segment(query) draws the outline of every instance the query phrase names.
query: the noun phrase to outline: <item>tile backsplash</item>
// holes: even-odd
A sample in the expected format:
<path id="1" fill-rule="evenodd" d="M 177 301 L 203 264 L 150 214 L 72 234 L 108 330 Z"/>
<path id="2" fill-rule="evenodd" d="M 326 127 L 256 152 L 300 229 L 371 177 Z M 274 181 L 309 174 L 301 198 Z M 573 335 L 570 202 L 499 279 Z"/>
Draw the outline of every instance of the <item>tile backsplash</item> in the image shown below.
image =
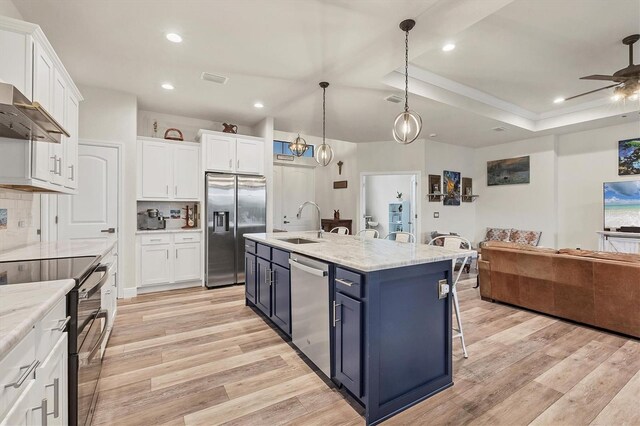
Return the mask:
<path id="1" fill-rule="evenodd" d="M 0 188 L 0 252 L 40 241 L 39 228 L 40 230 L 40 195 L 31 193 Z"/>

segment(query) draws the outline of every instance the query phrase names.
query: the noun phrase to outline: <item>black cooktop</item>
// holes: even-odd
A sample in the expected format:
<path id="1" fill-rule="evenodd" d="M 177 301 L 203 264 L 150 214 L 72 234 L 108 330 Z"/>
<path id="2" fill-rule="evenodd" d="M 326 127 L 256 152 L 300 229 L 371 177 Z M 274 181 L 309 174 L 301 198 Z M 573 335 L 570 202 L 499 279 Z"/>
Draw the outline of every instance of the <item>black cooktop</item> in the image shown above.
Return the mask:
<path id="1" fill-rule="evenodd" d="M 75 279 L 76 285 L 82 282 L 93 270 L 97 266 L 98 256 L 86 256 L 84 257 L 77 257 L 46 259 L 18 261 L 4 262 L 0 262 L 0 285 L 6 285 L 58 280 L 69 279 Z"/>

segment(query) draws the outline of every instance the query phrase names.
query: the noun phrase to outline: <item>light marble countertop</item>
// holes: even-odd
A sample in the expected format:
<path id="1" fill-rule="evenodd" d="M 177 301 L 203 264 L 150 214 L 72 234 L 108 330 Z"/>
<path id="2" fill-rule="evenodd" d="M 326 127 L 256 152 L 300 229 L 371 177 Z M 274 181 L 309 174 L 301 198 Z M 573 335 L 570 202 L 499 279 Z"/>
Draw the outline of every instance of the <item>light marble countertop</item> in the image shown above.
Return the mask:
<path id="1" fill-rule="evenodd" d="M 13 249 L 0 253 L 0 261 L 21 261 L 33 259 L 91 256 L 103 256 L 113 248 L 117 241 L 116 239 L 80 239 L 76 240 L 66 240 L 51 242 L 45 242 L 35 243 L 19 248 Z"/>
<path id="2" fill-rule="evenodd" d="M 145 234 L 156 234 L 179 233 L 200 232 L 203 230 L 200 228 L 193 228 L 185 229 L 179 228 L 177 229 L 172 229 L 150 230 L 138 230 L 137 229 L 136 234 L 140 235 L 140 234 L 144 235 Z"/>
<path id="3" fill-rule="evenodd" d="M 245 234 L 245 238 L 279 248 L 358 270 L 368 272 L 467 257 L 476 257 L 478 253 L 474 250 L 457 250 L 423 244 L 411 243 L 403 243 L 380 239 L 365 239 L 354 236 L 347 236 L 330 233 L 325 233 L 321 239 L 317 239 L 317 231 L 304 232 L 270 233 Z M 289 238 L 302 238 L 321 241 L 317 243 L 303 244 L 296 244 L 288 243 L 281 240 Z"/>
<path id="4" fill-rule="evenodd" d="M 32 283 L 0 286 L 0 360 L 24 338 L 37 322 L 41 320 L 52 307 L 74 287 L 75 282 L 72 278 L 67 280 L 47 281 Z"/>

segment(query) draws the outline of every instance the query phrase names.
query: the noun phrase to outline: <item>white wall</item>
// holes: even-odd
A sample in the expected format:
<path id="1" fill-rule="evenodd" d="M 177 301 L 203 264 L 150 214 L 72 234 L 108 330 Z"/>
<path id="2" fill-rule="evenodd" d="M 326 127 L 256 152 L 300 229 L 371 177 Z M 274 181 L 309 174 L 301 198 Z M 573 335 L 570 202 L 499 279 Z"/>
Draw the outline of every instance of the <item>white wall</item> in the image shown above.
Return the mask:
<path id="1" fill-rule="evenodd" d="M 397 202 L 397 192 L 403 193 L 403 199 L 411 201 L 411 197 L 410 199 L 412 175 L 367 175 L 365 179 L 366 196 L 365 200 L 366 208 L 362 215 L 369 215 L 373 216 L 373 220 L 380 224 L 373 229 L 378 230 L 381 239 L 389 233 L 389 227 L 388 223 L 389 217 L 389 202 Z M 415 210 L 416 206 L 411 206 L 412 212 Z"/>
<path id="2" fill-rule="evenodd" d="M 124 148 L 123 157 L 124 164 L 120 164 L 121 176 L 124 182 L 124 188 L 122 212 L 123 221 L 120 225 L 119 237 L 122 241 L 123 252 L 119 255 L 119 261 L 123 263 L 123 288 L 131 288 L 136 287 L 135 237 L 136 225 L 136 164 L 137 100 L 135 96 L 128 93 L 86 86 L 81 86 L 80 90 L 84 98 L 80 105 L 79 118 L 79 132 L 80 142 L 87 140 L 108 141 L 122 143 Z"/>
<path id="3" fill-rule="evenodd" d="M 178 128 L 183 134 L 185 141 L 195 141 L 199 129 L 222 131 L 223 127 L 222 123 L 214 120 L 205 120 L 176 115 L 143 110 L 138 110 L 137 135 L 142 136 L 153 137 L 153 125 L 154 121 L 158 121 L 158 130 L 157 137 L 163 138 L 165 131 L 169 128 Z M 260 136 L 261 124 L 253 128 L 249 126 L 239 125 L 238 130 L 239 134 L 254 136 Z"/>
<path id="4" fill-rule="evenodd" d="M 264 138 L 265 147 L 264 156 L 264 175 L 266 179 L 267 200 L 266 205 L 266 228 L 269 233 L 273 229 L 274 219 L 274 199 L 273 194 L 274 190 L 273 179 L 274 174 L 273 169 L 273 144 L 272 142 L 274 138 L 274 122 L 273 118 L 269 117 L 265 119 L 255 127 L 256 135 Z"/>
<path id="5" fill-rule="evenodd" d="M 476 224 L 475 241 L 483 240 L 487 227 L 512 228 L 527 230 L 542 231 L 540 246 L 556 247 L 557 243 L 557 213 L 556 209 L 557 191 L 557 181 L 556 136 L 541 137 L 476 149 L 475 162 L 476 166 L 474 182 L 477 194 L 480 196 L 476 202 Z M 530 155 L 530 184 L 487 186 L 487 161 L 511 158 Z"/>
<path id="6" fill-rule="evenodd" d="M 628 123 L 626 124 L 559 136 L 558 147 L 558 247 L 580 247 L 586 249 L 596 249 L 598 245 L 596 231 L 603 230 L 603 182 L 630 180 L 640 180 L 640 175 L 632 176 L 618 176 L 618 140 L 640 137 L 640 123 Z"/>
<path id="7" fill-rule="evenodd" d="M 11 0 L 0 0 L 0 15 L 5 16 L 16 19 L 24 20 L 21 14 L 15 6 Z"/>
<path id="8" fill-rule="evenodd" d="M 340 210 L 341 219 L 353 219 L 353 230 L 357 225 L 357 219 L 359 192 L 358 156 L 357 149 L 359 145 L 351 142 L 331 139 L 325 140 L 332 148 L 334 152 L 333 162 L 326 167 L 319 166 L 315 167 L 315 201 L 321 207 L 322 218 L 333 218 L 334 210 Z M 284 141 L 291 141 L 296 137 L 297 133 L 284 132 L 275 130 L 273 139 Z M 303 134 L 302 137 L 311 145 L 319 146 L 322 142 L 322 138 Z M 347 180 L 347 189 L 333 189 L 333 182 Z M 343 161 L 342 174 L 339 174 L 338 161 Z"/>

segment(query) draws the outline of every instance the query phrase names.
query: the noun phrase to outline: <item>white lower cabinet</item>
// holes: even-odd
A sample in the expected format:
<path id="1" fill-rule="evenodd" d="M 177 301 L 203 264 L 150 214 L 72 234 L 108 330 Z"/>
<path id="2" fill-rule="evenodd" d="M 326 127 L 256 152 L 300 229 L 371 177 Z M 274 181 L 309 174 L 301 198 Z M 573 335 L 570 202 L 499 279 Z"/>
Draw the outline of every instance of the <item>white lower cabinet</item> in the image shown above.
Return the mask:
<path id="1" fill-rule="evenodd" d="M 67 332 L 61 332 L 65 319 L 58 316 L 58 306 L 65 306 L 64 296 L 43 319 L 35 325 L 33 330 L 0 361 L 0 426 L 27 425 L 68 425 L 68 341 Z M 46 332 L 57 337 L 52 341 L 46 337 Z M 52 322 L 58 326 L 51 327 Z"/>
<path id="2" fill-rule="evenodd" d="M 152 234 L 143 234 L 138 237 L 139 253 L 139 286 L 148 286 L 201 280 L 203 275 L 202 264 L 202 245 L 200 232 L 166 233 L 159 231 Z"/>

